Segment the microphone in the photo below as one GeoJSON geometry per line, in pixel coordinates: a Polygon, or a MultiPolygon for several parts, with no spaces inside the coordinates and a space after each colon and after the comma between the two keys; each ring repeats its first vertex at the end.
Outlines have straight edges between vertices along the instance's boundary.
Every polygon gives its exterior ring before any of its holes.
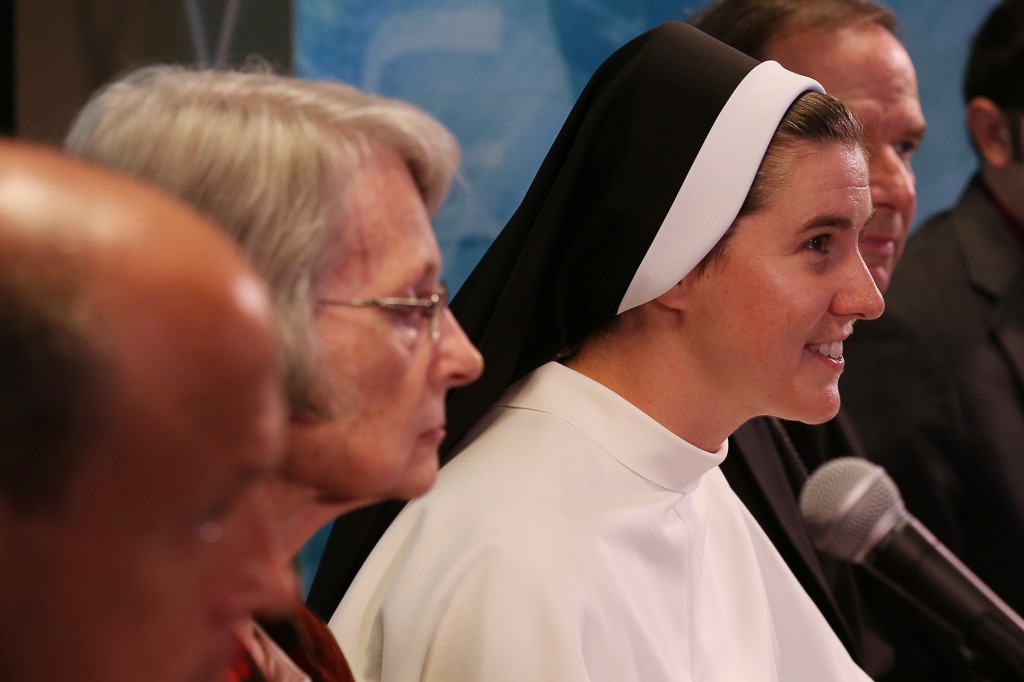
{"type": "Polygon", "coordinates": [[[825,463],[809,478],[800,494],[801,513],[812,540],[820,551],[842,560],[860,564],[957,637],[983,671],[1000,679],[1024,680],[1024,620],[1006,604],[915,518],[907,512],[897,487],[882,467],[858,457],[843,457],[825,463]]]}

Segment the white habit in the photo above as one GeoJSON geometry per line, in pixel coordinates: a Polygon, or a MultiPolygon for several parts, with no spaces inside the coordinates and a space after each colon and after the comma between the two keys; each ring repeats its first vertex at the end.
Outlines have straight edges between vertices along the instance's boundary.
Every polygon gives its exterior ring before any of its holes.
{"type": "Polygon", "coordinates": [[[405,507],[371,555],[330,622],[358,680],[453,682],[595,681],[616,682],[820,682],[867,681],[718,469],[728,446],[710,454],[685,442],[613,392],[569,368],[550,362],[508,390],[467,439],[468,445],[441,473],[434,491],[405,507]]]}

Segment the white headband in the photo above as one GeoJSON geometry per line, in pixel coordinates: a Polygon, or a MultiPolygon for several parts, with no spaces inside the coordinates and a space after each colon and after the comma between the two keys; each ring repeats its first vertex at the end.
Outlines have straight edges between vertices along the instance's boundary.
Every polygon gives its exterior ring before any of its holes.
{"type": "Polygon", "coordinates": [[[708,254],[734,221],[748,194],[759,166],[781,120],[796,98],[806,91],[825,92],[817,81],[786,70],[775,61],[766,61],[753,68],[739,84],[714,122],[643,260],[633,278],[617,310],[618,314],[652,300],[664,293],[681,280],[708,254]]]}

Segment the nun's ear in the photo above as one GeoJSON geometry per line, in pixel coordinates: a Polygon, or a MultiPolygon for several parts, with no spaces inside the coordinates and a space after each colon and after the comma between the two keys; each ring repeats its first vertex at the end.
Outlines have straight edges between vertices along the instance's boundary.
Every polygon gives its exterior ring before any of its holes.
{"type": "Polygon", "coordinates": [[[661,305],[667,308],[683,311],[687,306],[692,294],[694,273],[691,272],[682,280],[678,282],[667,291],[654,299],[661,305]]]}

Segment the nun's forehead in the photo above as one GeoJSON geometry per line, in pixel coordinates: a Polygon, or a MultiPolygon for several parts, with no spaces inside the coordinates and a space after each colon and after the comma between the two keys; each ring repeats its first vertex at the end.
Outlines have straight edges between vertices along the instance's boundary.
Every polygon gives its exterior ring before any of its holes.
{"type": "Polygon", "coordinates": [[[773,61],[757,65],[742,77],[718,111],[709,129],[703,132],[703,139],[619,305],[618,313],[645,303],[662,294],[683,278],[711,250],[735,219],[749,191],[765,153],[781,120],[795,99],[808,90],[824,91],[815,81],[788,71],[773,61]]]}

